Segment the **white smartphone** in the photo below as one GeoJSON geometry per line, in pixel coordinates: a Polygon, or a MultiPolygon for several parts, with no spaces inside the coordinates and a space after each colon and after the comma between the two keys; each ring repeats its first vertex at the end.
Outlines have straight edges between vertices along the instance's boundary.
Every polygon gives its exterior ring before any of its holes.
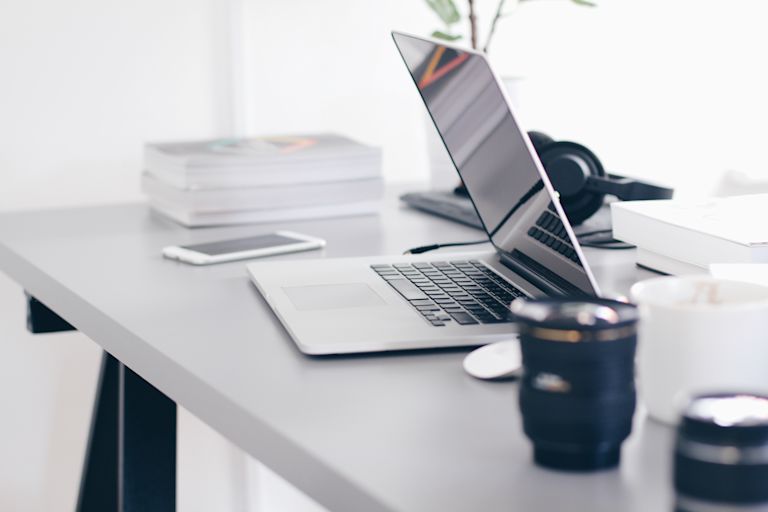
{"type": "Polygon", "coordinates": [[[170,246],[163,249],[162,253],[164,257],[196,265],[205,265],[266,256],[318,249],[325,246],[325,241],[321,239],[287,231],[280,231],[272,233],[245,238],[219,241],[183,246],[170,246]]]}

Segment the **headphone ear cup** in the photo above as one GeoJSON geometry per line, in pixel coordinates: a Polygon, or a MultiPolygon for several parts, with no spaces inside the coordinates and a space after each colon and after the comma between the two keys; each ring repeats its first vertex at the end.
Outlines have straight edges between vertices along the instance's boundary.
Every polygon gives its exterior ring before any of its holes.
{"type": "Polygon", "coordinates": [[[539,157],[555,189],[560,194],[560,201],[572,225],[579,225],[599,210],[603,203],[605,194],[600,192],[584,191],[588,176],[605,176],[606,172],[596,155],[583,145],[567,141],[559,141],[545,146],[539,157]]]}
{"type": "Polygon", "coordinates": [[[553,138],[546,134],[542,132],[538,131],[529,131],[528,134],[530,140],[536,152],[540,155],[544,148],[555,142],[553,138]]]}

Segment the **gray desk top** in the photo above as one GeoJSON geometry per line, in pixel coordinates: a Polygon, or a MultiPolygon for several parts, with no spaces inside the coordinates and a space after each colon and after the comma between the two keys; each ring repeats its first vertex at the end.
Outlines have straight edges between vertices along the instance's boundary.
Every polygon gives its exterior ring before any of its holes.
{"type": "MultiPolygon", "coordinates": [[[[521,429],[515,383],[483,383],[466,376],[460,368],[464,350],[311,359],[299,353],[248,279],[242,262],[198,268],[162,259],[159,249],[166,245],[245,236],[283,227],[327,239],[325,251],[287,256],[294,259],[401,253],[404,249],[429,242],[477,239],[475,230],[398,207],[393,196],[380,216],[375,216],[270,225],[187,230],[150,212],[141,204],[0,215],[0,269],[156,387],[332,511],[416,511],[646,511],[670,509],[672,496],[670,471],[672,431],[638,414],[635,431],[625,445],[620,469],[587,475],[560,473],[534,467],[529,444],[521,429]]],[[[632,252],[586,251],[605,293],[624,293],[632,282],[648,275],[634,268],[632,252]]]]}

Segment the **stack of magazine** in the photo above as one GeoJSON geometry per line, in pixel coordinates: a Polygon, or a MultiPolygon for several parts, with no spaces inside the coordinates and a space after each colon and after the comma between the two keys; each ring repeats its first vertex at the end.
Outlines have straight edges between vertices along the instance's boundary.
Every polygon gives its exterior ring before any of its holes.
{"type": "Polygon", "coordinates": [[[269,222],[376,213],[383,190],[381,171],[381,150],[336,134],[321,134],[169,143],[149,143],[145,147],[142,187],[154,209],[187,226],[205,226],[259,222],[269,222]]]}

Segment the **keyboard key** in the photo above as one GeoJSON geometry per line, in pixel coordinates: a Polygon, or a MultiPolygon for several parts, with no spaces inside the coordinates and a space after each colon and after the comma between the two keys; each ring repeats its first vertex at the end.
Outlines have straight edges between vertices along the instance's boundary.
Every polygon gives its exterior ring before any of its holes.
{"type": "Polygon", "coordinates": [[[511,321],[505,319],[492,317],[487,317],[480,319],[481,323],[486,324],[490,324],[507,323],[511,321]]]}
{"type": "Polygon", "coordinates": [[[428,299],[428,296],[417,287],[405,279],[394,279],[388,281],[390,285],[394,287],[405,299],[411,301],[411,300],[428,299]]]}
{"type": "Polygon", "coordinates": [[[460,325],[469,325],[479,323],[472,316],[467,313],[461,312],[455,312],[451,314],[452,318],[460,325]]]}
{"type": "MultiPolygon", "coordinates": [[[[407,299],[422,316],[436,326],[445,325],[455,315],[455,322],[466,325],[481,323],[501,323],[510,321],[510,314],[507,305],[516,297],[524,295],[521,291],[477,260],[451,263],[447,262],[383,265],[371,266],[377,273],[407,299]]],[[[563,244],[559,251],[567,256],[567,251],[571,250],[563,244]]],[[[540,231],[549,240],[555,238],[536,228],[531,228],[540,231]]]]}

